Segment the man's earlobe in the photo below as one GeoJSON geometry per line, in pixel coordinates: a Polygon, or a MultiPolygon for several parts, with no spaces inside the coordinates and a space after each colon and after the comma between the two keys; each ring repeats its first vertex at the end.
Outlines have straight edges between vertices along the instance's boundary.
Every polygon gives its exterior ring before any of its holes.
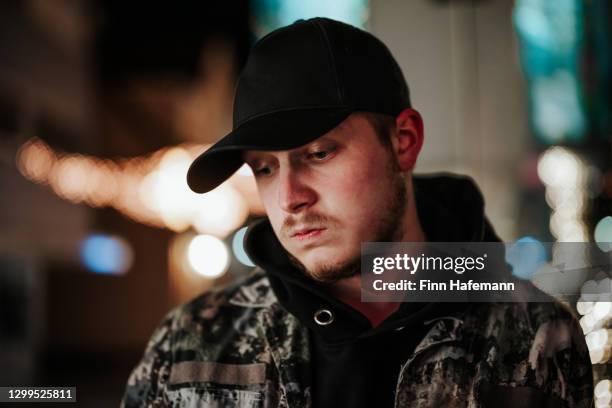
{"type": "Polygon", "coordinates": [[[397,147],[396,153],[401,170],[406,171],[411,170],[415,167],[417,159],[422,147],[424,138],[423,123],[421,116],[418,111],[411,108],[406,108],[396,117],[397,147]]]}

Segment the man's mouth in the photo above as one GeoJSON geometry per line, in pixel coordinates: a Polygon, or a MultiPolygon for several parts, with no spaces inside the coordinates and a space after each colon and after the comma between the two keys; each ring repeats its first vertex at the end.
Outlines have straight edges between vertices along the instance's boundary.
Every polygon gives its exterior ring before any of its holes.
{"type": "Polygon", "coordinates": [[[305,240],[314,238],[319,236],[327,229],[325,228],[310,228],[308,229],[302,229],[298,230],[293,233],[292,238],[299,240],[305,240]]]}

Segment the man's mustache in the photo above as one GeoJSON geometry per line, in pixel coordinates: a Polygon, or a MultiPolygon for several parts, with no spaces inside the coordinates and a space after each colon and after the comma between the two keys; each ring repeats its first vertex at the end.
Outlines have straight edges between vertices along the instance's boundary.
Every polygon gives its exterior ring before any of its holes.
{"type": "Polygon", "coordinates": [[[311,212],[299,217],[289,216],[284,221],[281,228],[281,233],[283,236],[290,237],[293,235],[296,228],[304,228],[311,229],[324,228],[329,228],[330,224],[334,224],[331,218],[318,213],[311,212]]]}

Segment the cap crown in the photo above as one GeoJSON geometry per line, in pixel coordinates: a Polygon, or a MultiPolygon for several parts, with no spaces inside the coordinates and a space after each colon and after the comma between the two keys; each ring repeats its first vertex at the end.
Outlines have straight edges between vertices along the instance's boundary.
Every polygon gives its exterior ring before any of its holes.
{"type": "Polygon", "coordinates": [[[234,129],[256,117],[280,111],[333,107],[384,113],[395,115],[405,108],[410,107],[408,87],[397,63],[385,45],[373,35],[347,24],[325,18],[301,20],[272,32],[260,40],[254,47],[238,82],[235,96],[233,122],[234,129]]]}

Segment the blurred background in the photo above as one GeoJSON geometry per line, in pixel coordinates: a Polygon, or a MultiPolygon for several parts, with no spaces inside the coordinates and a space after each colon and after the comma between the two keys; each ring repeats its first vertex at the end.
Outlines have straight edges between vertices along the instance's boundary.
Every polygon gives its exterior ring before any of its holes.
{"type": "MultiPolygon", "coordinates": [[[[329,16],[366,29],[384,40],[398,60],[410,85],[414,106],[425,118],[426,142],[416,169],[420,172],[450,171],[471,175],[484,192],[487,214],[505,242],[591,242],[609,252],[612,234],[612,6],[605,0],[462,0],[308,0],[235,0],[220,2],[143,3],[111,1],[27,0],[0,3],[0,385],[77,386],[80,406],[99,407],[118,406],[129,371],[137,362],[152,331],[166,312],[211,287],[231,281],[249,272],[253,266],[241,247],[246,224],[263,213],[249,169],[243,168],[223,185],[204,196],[189,192],[184,176],[192,159],[230,130],[233,92],[237,76],[254,42],[265,33],[304,17],[329,16]]],[[[597,407],[610,406],[612,303],[582,298],[567,303],[579,314],[594,365],[597,407]]],[[[610,276],[605,270],[584,285],[610,287],[610,276]]]]}

